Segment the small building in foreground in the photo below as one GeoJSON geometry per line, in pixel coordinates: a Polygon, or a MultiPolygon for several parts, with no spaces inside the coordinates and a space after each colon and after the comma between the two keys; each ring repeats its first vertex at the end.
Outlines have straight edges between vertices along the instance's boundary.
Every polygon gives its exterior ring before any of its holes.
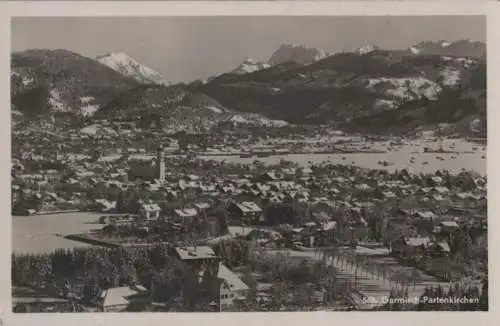
{"type": "Polygon", "coordinates": [[[222,263],[220,262],[217,276],[221,281],[220,291],[219,295],[220,305],[220,309],[223,310],[231,307],[238,301],[245,301],[248,295],[249,287],[232,271],[222,263]]]}
{"type": "Polygon", "coordinates": [[[101,305],[102,312],[112,312],[135,311],[142,311],[146,305],[149,298],[149,291],[144,287],[140,285],[136,285],[134,286],[130,286],[111,288],[103,291],[101,295],[102,302],[101,305]]]}

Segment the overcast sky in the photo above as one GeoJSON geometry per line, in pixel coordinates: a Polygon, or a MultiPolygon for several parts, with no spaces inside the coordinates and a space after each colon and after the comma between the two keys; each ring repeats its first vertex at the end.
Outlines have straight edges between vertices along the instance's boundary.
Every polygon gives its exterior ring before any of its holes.
{"type": "Polygon", "coordinates": [[[32,48],[55,49],[66,49],[91,57],[111,52],[123,52],[160,73],[173,82],[188,81],[206,78],[215,74],[230,71],[247,58],[266,61],[281,44],[290,43],[299,44],[331,52],[354,49],[365,44],[373,44],[388,49],[402,49],[423,40],[454,40],[467,38],[486,42],[486,22],[484,17],[443,16],[411,17],[289,17],[212,17],[97,18],[69,18],[29,17],[12,19],[12,51],[18,51],[32,48]]]}

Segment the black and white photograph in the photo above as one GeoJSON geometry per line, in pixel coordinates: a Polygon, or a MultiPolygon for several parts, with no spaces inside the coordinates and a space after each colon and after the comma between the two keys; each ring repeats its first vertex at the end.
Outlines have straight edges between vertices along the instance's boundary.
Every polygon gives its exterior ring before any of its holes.
{"type": "Polygon", "coordinates": [[[375,16],[324,16],[11,17],[10,29],[11,231],[11,296],[13,313],[144,312],[446,311],[488,311],[488,287],[486,15],[375,16]]]}

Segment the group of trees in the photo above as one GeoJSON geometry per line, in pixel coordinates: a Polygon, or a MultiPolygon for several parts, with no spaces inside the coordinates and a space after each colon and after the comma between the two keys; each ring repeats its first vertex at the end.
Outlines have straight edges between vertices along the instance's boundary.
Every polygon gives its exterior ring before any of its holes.
{"type": "Polygon", "coordinates": [[[145,286],[151,290],[151,299],[163,302],[167,302],[181,296],[187,281],[196,274],[186,265],[168,253],[168,247],[157,244],[157,246],[124,249],[118,248],[114,249],[92,248],[68,250],[59,250],[52,253],[40,254],[12,254],[12,281],[14,285],[24,285],[47,289],[52,289],[53,294],[59,295],[69,292],[87,302],[95,300],[101,291],[112,287],[125,286],[137,283],[145,286]]]}
{"type": "Polygon", "coordinates": [[[249,300],[236,307],[237,311],[246,311],[267,310],[271,311],[284,310],[311,310],[315,307],[327,305],[339,300],[345,299],[345,292],[337,281],[335,268],[328,266],[321,261],[296,260],[285,254],[252,250],[243,280],[250,286],[249,300]],[[262,302],[256,296],[256,287],[257,281],[253,275],[261,275],[258,281],[273,284],[269,292],[268,300],[262,302]]]}
{"type": "MultiPolygon", "coordinates": [[[[113,287],[141,284],[150,289],[152,301],[163,302],[170,308],[180,310],[192,310],[206,305],[201,303],[208,298],[196,283],[197,273],[187,265],[170,255],[168,246],[157,246],[121,249],[104,249],[94,248],[63,250],[45,254],[12,254],[12,280],[14,285],[22,285],[42,288],[54,295],[70,295],[87,303],[94,303],[103,290],[113,287]]],[[[326,300],[332,300],[339,297],[339,293],[335,291],[335,270],[321,263],[310,264],[305,261],[296,262],[285,256],[254,253],[244,240],[213,245],[216,251],[231,268],[238,266],[243,267],[247,264],[254,270],[263,273],[269,281],[281,283],[285,286],[279,291],[277,287],[271,303],[276,307],[291,301],[297,304],[312,304],[313,289],[324,291],[326,300]]],[[[256,290],[253,286],[254,295],[256,290]]]]}
{"type": "Polygon", "coordinates": [[[213,245],[214,250],[217,255],[223,258],[224,263],[230,268],[241,266],[245,266],[249,261],[250,257],[250,253],[251,247],[249,242],[241,239],[229,239],[227,240],[222,240],[217,244],[213,245]]]}

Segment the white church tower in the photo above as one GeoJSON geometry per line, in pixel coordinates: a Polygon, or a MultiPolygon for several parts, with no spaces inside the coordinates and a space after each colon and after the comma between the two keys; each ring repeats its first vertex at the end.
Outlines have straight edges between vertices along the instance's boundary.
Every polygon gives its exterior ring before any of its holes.
{"type": "Polygon", "coordinates": [[[162,144],[157,150],[157,154],[156,163],[155,168],[156,166],[155,177],[159,180],[160,184],[165,182],[165,164],[164,149],[162,144]]]}

